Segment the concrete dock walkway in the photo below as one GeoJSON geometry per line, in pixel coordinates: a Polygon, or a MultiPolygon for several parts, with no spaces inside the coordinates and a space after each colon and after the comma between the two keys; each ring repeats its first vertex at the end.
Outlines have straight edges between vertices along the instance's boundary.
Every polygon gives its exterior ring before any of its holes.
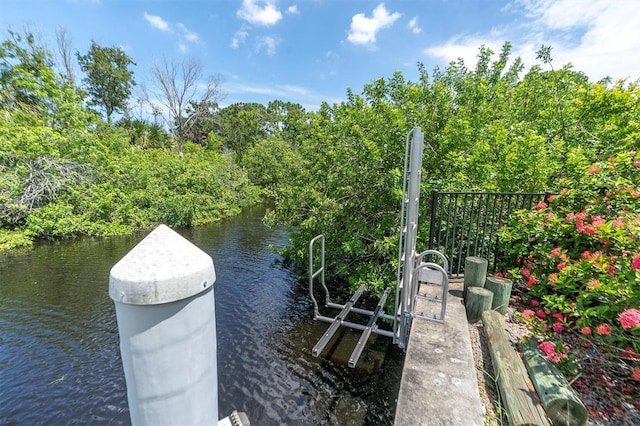
{"type": "MultiPolygon", "coordinates": [[[[444,324],[418,318],[413,320],[403,370],[395,417],[395,425],[402,426],[413,425],[482,426],[484,422],[467,320],[462,298],[463,281],[460,279],[450,281],[446,315],[444,324]]],[[[429,311],[429,301],[418,299],[417,312],[429,311]]]]}

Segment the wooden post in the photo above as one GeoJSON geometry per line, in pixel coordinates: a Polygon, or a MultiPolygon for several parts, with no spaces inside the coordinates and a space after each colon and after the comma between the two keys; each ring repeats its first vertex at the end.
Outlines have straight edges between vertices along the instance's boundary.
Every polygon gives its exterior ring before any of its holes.
{"type": "Polygon", "coordinates": [[[571,387],[562,373],[553,364],[548,361],[540,350],[535,339],[529,339],[519,344],[523,354],[524,362],[547,415],[554,425],[563,425],[582,426],[587,424],[588,418],[588,412],[571,387]]]}
{"type": "Polygon", "coordinates": [[[491,275],[486,278],[485,287],[493,293],[493,299],[491,309],[495,310],[504,315],[507,311],[509,303],[512,287],[512,281],[508,279],[498,277],[491,275]]]}
{"type": "Polygon", "coordinates": [[[500,392],[502,405],[506,411],[509,424],[513,426],[536,425],[550,426],[531,381],[528,377],[527,371],[515,348],[514,344],[507,330],[506,324],[502,315],[496,311],[488,310],[482,313],[482,319],[494,369],[494,375],[497,379],[498,387],[500,392]]]}
{"type": "Polygon", "coordinates": [[[466,297],[468,287],[484,287],[486,278],[488,262],[484,258],[473,256],[465,257],[464,278],[464,296],[466,297]]]}
{"type": "Polygon", "coordinates": [[[494,297],[493,293],[488,289],[479,287],[468,287],[467,296],[465,303],[465,305],[468,322],[472,324],[478,322],[481,318],[482,312],[491,309],[493,297],[494,297]]]}

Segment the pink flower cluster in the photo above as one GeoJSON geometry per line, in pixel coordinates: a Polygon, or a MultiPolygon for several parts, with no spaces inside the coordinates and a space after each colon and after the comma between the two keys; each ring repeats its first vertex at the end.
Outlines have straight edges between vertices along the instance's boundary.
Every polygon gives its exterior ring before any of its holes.
{"type": "Polygon", "coordinates": [[[542,210],[548,207],[548,206],[545,202],[541,202],[537,204],[536,203],[535,209],[539,211],[540,210],[542,210]]]}
{"type": "Polygon", "coordinates": [[[561,333],[565,330],[564,325],[565,319],[562,313],[557,312],[553,312],[551,316],[557,321],[552,324],[552,327],[553,331],[557,333],[561,333]]]}
{"type": "Polygon", "coordinates": [[[561,360],[567,358],[567,354],[561,352],[557,352],[555,346],[552,342],[548,341],[544,341],[538,345],[539,349],[546,354],[546,359],[555,364],[556,364],[561,360]]]}
{"type": "Polygon", "coordinates": [[[618,319],[623,329],[632,329],[640,327],[640,310],[636,309],[629,309],[619,314],[618,319]]]}
{"type": "Polygon", "coordinates": [[[601,225],[607,221],[598,216],[593,217],[591,224],[585,223],[586,218],[587,220],[588,214],[584,211],[575,215],[576,221],[576,229],[578,233],[582,233],[590,235],[595,235],[597,231],[596,226],[601,225]]]}
{"type": "Polygon", "coordinates": [[[534,275],[532,275],[530,270],[526,268],[524,268],[520,271],[523,276],[523,277],[527,278],[527,282],[525,284],[527,288],[530,288],[539,281],[538,280],[534,275]]]}
{"type": "Polygon", "coordinates": [[[611,335],[611,325],[607,323],[603,323],[596,327],[596,332],[600,335],[607,336],[611,335]]]}

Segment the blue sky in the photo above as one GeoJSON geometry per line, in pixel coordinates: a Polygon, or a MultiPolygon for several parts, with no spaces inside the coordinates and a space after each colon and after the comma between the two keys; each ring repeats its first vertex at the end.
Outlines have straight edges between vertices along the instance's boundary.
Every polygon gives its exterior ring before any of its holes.
{"type": "Polygon", "coordinates": [[[178,61],[194,59],[201,61],[207,74],[219,75],[223,78],[224,106],[236,102],[268,102],[275,99],[299,103],[309,110],[316,109],[323,100],[332,103],[345,99],[347,87],[358,94],[366,83],[378,78],[388,78],[398,69],[411,81],[417,78],[417,62],[422,62],[430,72],[436,64],[442,67],[461,56],[471,68],[479,47],[484,43],[498,53],[505,40],[512,41],[514,54],[522,57],[527,67],[535,63],[535,51],[543,44],[552,46],[556,68],[570,61],[594,81],[606,77],[640,79],[640,1],[634,0],[422,0],[225,0],[0,0],[0,27],[5,37],[7,29],[20,30],[26,26],[55,50],[55,28],[65,28],[71,37],[74,49],[85,54],[92,39],[102,46],[120,46],[138,64],[134,69],[136,82],[148,80],[150,64],[163,58],[178,61]]]}

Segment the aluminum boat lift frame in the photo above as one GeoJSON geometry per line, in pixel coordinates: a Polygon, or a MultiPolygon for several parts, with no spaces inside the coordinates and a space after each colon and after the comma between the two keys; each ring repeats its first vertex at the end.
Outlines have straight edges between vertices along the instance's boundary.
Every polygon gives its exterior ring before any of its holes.
{"type": "Polygon", "coordinates": [[[325,239],[323,234],[314,237],[309,244],[309,291],[314,309],[314,320],[330,323],[329,327],[312,350],[313,356],[319,356],[341,325],[363,332],[348,362],[349,367],[355,367],[369,338],[372,333],[392,338],[393,343],[406,350],[412,318],[421,318],[444,323],[446,308],[446,297],[448,290],[448,266],[446,256],[432,249],[417,255],[416,250],[422,157],[424,138],[420,128],[416,127],[409,132],[406,139],[403,186],[397,278],[395,293],[394,314],[385,313],[384,307],[392,288],[386,288],[374,309],[370,310],[355,307],[356,303],[364,292],[366,286],[362,284],[345,304],[334,303],[331,299],[325,283],[325,239]],[[324,307],[341,310],[335,317],[320,315],[319,306],[314,294],[314,282],[318,277],[325,294],[324,307]],[[429,315],[416,312],[416,301],[419,297],[441,304],[440,314],[429,315]],[[346,316],[352,312],[370,317],[366,325],[345,320],[346,316]],[[419,292],[422,285],[434,285],[441,286],[441,296],[419,292]],[[377,324],[379,317],[391,321],[393,325],[392,330],[380,329],[377,324]],[[320,246],[320,266],[314,270],[314,254],[318,242],[320,246]],[[434,257],[439,258],[442,266],[430,260],[434,257]]]}

